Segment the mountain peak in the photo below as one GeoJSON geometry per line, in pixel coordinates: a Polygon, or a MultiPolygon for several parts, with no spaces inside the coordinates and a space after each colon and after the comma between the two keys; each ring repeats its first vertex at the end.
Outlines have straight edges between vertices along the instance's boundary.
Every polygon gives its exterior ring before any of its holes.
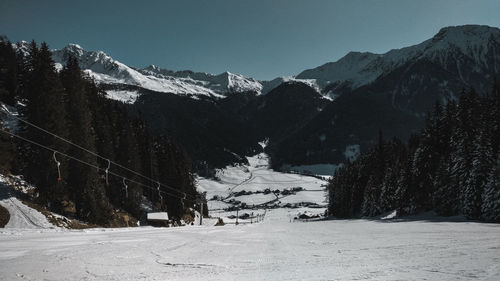
{"type": "Polygon", "coordinates": [[[83,48],[79,45],[74,43],[70,43],[65,47],[67,48],[74,49],[78,49],[83,50],[83,48]]]}
{"type": "Polygon", "coordinates": [[[72,43],[71,43],[62,49],[65,51],[79,57],[83,55],[85,51],[84,50],[80,45],[72,43]]]}
{"type": "Polygon", "coordinates": [[[481,35],[487,33],[499,33],[500,29],[498,28],[485,25],[475,25],[471,24],[469,25],[449,26],[441,28],[439,32],[435,35],[438,36],[443,34],[460,33],[461,33],[469,35],[481,35]]]}
{"type": "Polygon", "coordinates": [[[160,70],[160,67],[157,66],[153,64],[151,64],[143,69],[148,70],[158,70],[156,71],[160,70]]]}
{"type": "Polygon", "coordinates": [[[488,55],[494,50],[498,49],[500,41],[500,28],[481,25],[463,25],[461,26],[451,26],[442,28],[435,36],[419,44],[399,49],[394,49],[382,54],[375,54],[367,52],[351,52],[334,62],[327,63],[312,69],[306,70],[300,73],[296,78],[309,79],[316,79],[319,85],[324,88],[329,85],[340,83],[349,82],[353,89],[372,82],[379,77],[392,71],[409,61],[429,60],[441,65],[446,68],[456,64],[456,59],[460,57],[466,58],[475,62],[477,67],[491,68],[491,60],[488,55]]]}
{"type": "Polygon", "coordinates": [[[499,28],[482,25],[463,25],[461,26],[451,26],[443,28],[430,40],[435,44],[439,42],[444,42],[461,47],[464,47],[465,45],[478,44],[487,44],[488,40],[493,37],[496,40],[500,40],[500,30],[499,28]]]}

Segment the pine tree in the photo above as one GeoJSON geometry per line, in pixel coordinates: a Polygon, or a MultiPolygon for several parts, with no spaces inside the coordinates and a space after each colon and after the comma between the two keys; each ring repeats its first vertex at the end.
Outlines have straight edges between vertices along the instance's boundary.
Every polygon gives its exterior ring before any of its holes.
{"type": "Polygon", "coordinates": [[[19,85],[18,84],[18,59],[10,41],[5,38],[0,37],[0,101],[5,103],[9,105],[15,105],[16,99],[18,92],[19,85]]]}
{"type": "Polygon", "coordinates": [[[452,170],[451,161],[450,157],[446,157],[441,159],[439,163],[438,168],[436,171],[436,177],[435,185],[437,188],[433,196],[433,203],[434,209],[439,215],[448,216],[454,215],[458,213],[459,200],[458,195],[458,187],[452,178],[452,170]]]}
{"type": "MultiPolygon", "coordinates": [[[[135,133],[135,125],[132,120],[128,117],[126,112],[120,112],[120,119],[122,122],[118,127],[118,144],[117,149],[115,152],[117,162],[131,170],[137,172],[135,173],[143,174],[137,137],[135,133]]],[[[127,184],[127,190],[125,187],[122,180],[115,183],[114,186],[110,188],[116,206],[121,206],[135,217],[141,217],[141,210],[140,208],[142,200],[143,190],[141,186],[135,183],[131,182],[127,184]]],[[[142,179],[134,173],[127,171],[123,171],[122,174],[125,174],[128,179],[138,182],[142,182],[142,179]]]]}
{"type": "MultiPolygon", "coordinates": [[[[84,78],[76,58],[70,56],[67,61],[61,73],[62,82],[65,89],[67,100],[67,108],[69,124],[69,136],[72,142],[90,151],[95,151],[95,137],[92,125],[92,116],[89,107],[85,84],[87,83],[84,78]]],[[[75,161],[70,161],[68,169],[68,178],[67,176],[68,187],[71,192],[70,197],[76,204],[78,215],[81,218],[94,223],[105,224],[110,219],[112,212],[106,196],[103,184],[99,181],[99,175],[96,169],[75,161]]],[[[97,160],[95,156],[79,148],[72,146],[69,151],[70,155],[97,167],[97,160]]]]}
{"type": "MultiPolygon", "coordinates": [[[[39,50],[36,43],[32,42],[30,48],[28,63],[28,75],[26,79],[24,93],[27,100],[26,106],[22,112],[24,117],[30,122],[38,125],[46,130],[64,138],[68,136],[67,124],[65,119],[66,115],[64,91],[52,60],[50,51],[44,42],[39,50]]],[[[62,201],[67,200],[67,195],[65,191],[65,181],[67,161],[61,159],[59,154],[61,178],[58,173],[57,166],[54,160],[52,152],[29,145],[23,145],[21,152],[23,160],[21,167],[28,180],[36,186],[39,193],[39,199],[55,211],[62,211],[62,201]]],[[[23,136],[63,153],[67,152],[67,145],[63,142],[30,126],[24,126],[21,128],[23,136]]]]}
{"type": "Polygon", "coordinates": [[[363,216],[369,216],[369,217],[377,215],[381,213],[381,210],[379,205],[380,191],[380,186],[375,176],[372,175],[369,179],[366,186],[365,190],[363,203],[361,212],[363,216]]]}
{"type": "Polygon", "coordinates": [[[459,157],[454,159],[455,168],[455,175],[459,184],[461,197],[461,211],[466,217],[475,219],[479,217],[481,202],[481,190],[482,186],[479,182],[478,173],[480,173],[482,162],[479,158],[481,154],[483,154],[480,142],[485,141],[482,135],[479,131],[480,125],[481,112],[479,104],[479,96],[472,90],[461,97],[458,109],[458,117],[460,124],[456,130],[458,139],[455,144],[456,146],[456,155],[454,155],[459,157]],[[478,140],[479,136],[483,140],[478,140]]]}
{"type": "Polygon", "coordinates": [[[434,210],[440,215],[449,216],[457,214],[459,206],[458,195],[459,194],[458,183],[452,175],[453,168],[452,155],[452,148],[451,139],[453,132],[457,126],[456,122],[457,106],[453,100],[449,100],[446,105],[445,111],[440,125],[438,128],[440,142],[437,151],[440,155],[440,159],[435,170],[434,185],[436,189],[433,195],[432,201],[434,210]]]}
{"type": "Polygon", "coordinates": [[[482,196],[481,216],[485,221],[496,222],[500,222],[500,155],[497,155],[495,164],[491,167],[488,178],[486,182],[482,196]]]}

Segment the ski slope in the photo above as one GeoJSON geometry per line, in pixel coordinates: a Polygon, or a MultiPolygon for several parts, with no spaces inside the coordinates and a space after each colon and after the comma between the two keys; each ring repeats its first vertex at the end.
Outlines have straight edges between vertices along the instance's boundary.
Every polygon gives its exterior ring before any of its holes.
{"type": "Polygon", "coordinates": [[[256,224],[213,226],[200,226],[162,229],[149,227],[116,229],[95,229],[82,231],[0,229],[0,280],[6,280],[445,280],[497,280],[500,275],[500,229],[498,225],[468,222],[439,222],[417,221],[393,222],[358,220],[324,221],[290,223],[287,219],[289,209],[276,209],[268,212],[264,222],[256,224]]]}
{"type": "MultiPolygon", "coordinates": [[[[320,214],[325,208],[323,187],[324,181],[313,177],[275,172],[268,168],[266,155],[261,154],[249,158],[249,165],[229,167],[218,172],[219,181],[198,178],[199,189],[212,196],[216,195],[225,199],[208,201],[213,218],[204,219],[204,225],[168,228],[139,227],[135,228],[71,230],[29,226],[0,229],[0,280],[235,280],[480,280],[497,281],[500,274],[500,225],[463,221],[447,222],[435,217],[426,220],[396,219],[362,220],[318,220],[306,222],[292,219],[300,213],[320,214]],[[248,205],[258,203],[261,197],[270,196],[261,201],[276,198],[273,194],[254,193],[235,197],[236,193],[243,190],[257,192],[269,187],[278,190],[284,190],[301,185],[305,190],[285,196],[280,193],[274,203],[240,210],[240,214],[244,212],[265,213],[264,221],[250,224],[248,219],[237,225],[214,226],[217,217],[222,217],[227,224],[235,221],[229,217],[236,212],[225,209],[239,205],[229,200],[236,199],[248,205]],[[312,202],[314,208],[302,206],[284,207],[291,202],[312,202]]],[[[0,204],[5,205],[5,198],[0,204]]]]}

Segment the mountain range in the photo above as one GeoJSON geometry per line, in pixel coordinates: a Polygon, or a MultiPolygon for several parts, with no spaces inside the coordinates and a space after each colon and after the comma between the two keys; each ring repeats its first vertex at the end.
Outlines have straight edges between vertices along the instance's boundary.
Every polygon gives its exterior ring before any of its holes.
{"type": "Polygon", "coordinates": [[[109,98],[124,101],[132,112],[141,115],[154,129],[167,133],[182,144],[196,163],[206,163],[213,168],[245,160],[242,156],[259,151],[258,141],[269,139],[267,150],[271,156],[273,167],[340,163],[352,157],[351,148],[363,151],[373,144],[380,130],[387,138],[394,136],[406,139],[423,125],[425,115],[437,101],[457,100],[464,89],[473,88],[481,94],[488,94],[500,68],[500,29],[487,26],[465,25],[443,28],[433,37],[419,44],[378,54],[366,52],[351,52],[337,61],[326,63],[316,68],[305,70],[293,77],[281,77],[268,81],[262,81],[227,72],[216,75],[191,71],[173,71],[152,65],[140,69],[125,65],[102,51],[87,51],[73,43],[60,50],[52,50],[55,66],[61,69],[69,55],[75,56],[83,69],[105,90],[109,98]]]}

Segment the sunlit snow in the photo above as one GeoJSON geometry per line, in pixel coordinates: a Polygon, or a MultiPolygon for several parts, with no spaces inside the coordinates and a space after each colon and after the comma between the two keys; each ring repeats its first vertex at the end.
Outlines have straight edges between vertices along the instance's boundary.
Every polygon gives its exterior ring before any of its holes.
{"type": "MultiPolygon", "coordinates": [[[[265,215],[263,221],[251,224],[249,220],[241,220],[239,225],[214,226],[215,219],[204,219],[204,226],[190,226],[171,228],[140,227],[136,228],[75,230],[44,229],[45,225],[33,229],[8,227],[0,231],[0,279],[5,280],[444,280],[496,280],[500,274],[500,225],[471,222],[446,222],[430,216],[428,220],[394,220],[392,214],[387,215],[385,220],[319,220],[306,222],[293,219],[300,213],[319,214],[325,209],[303,208],[288,208],[240,210],[265,215]]],[[[232,192],[243,189],[257,191],[265,187],[284,189],[291,186],[303,186],[311,190],[282,198],[281,203],[304,201],[324,202],[324,191],[311,191],[322,186],[315,178],[273,172],[267,166],[267,158],[262,154],[249,158],[250,166],[229,167],[218,172],[221,182],[199,178],[199,189],[214,195],[226,196],[232,192]]],[[[223,216],[228,224],[236,220],[227,218],[235,211],[215,210],[231,206],[220,201],[209,201],[213,217],[223,216]]],[[[252,195],[243,199],[249,203],[261,200],[256,196],[252,195]]],[[[4,207],[11,197],[4,194],[1,203],[4,207]]],[[[16,209],[8,206],[10,212],[17,213],[16,209]]]]}

